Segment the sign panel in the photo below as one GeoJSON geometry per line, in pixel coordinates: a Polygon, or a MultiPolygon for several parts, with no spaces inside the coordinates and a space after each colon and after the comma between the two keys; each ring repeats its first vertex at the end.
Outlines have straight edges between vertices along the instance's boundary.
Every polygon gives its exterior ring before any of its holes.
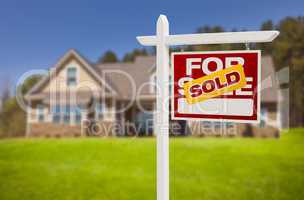
{"type": "Polygon", "coordinates": [[[259,122],[260,100],[260,76],[261,58],[260,51],[252,50],[246,50],[244,51],[222,51],[200,52],[180,52],[172,53],[171,59],[173,74],[172,80],[173,82],[172,92],[173,96],[172,101],[172,118],[178,120],[196,119],[201,120],[216,121],[249,122],[254,123],[259,122]]]}

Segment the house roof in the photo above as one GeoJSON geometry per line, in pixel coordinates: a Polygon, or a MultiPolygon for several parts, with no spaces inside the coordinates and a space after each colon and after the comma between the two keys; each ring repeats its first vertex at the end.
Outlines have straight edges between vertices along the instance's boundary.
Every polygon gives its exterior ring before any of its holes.
{"type": "Polygon", "coordinates": [[[104,78],[114,88],[118,91],[119,98],[126,99],[130,100],[134,95],[135,97],[135,92],[139,92],[142,95],[147,95],[151,94],[148,83],[150,82],[151,69],[155,66],[155,56],[140,56],[135,59],[135,61],[131,63],[118,63],[98,64],[94,65],[95,70],[104,78]]]}

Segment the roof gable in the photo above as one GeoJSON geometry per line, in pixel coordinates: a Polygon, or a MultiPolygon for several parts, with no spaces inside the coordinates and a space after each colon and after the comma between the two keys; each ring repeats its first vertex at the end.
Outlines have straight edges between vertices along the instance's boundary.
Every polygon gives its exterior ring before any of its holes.
{"type": "Polygon", "coordinates": [[[80,66],[82,66],[91,77],[106,88],[109,91],[113,92],[114,95],[118,94],[117,93],[115,89],[113,88],[105,81],[102,78],[89,63],[88,61],[77,52],[73,49],[71,49],[62,57],[59,60],[54,66],[48,76],[45,77],[35,85],[33,87],[25,96],[29,96],[33,94],[38,93],[44,89],[48,84],[50,79],[51,79],[57,76],[61,70],[65,67],[66,64],[72,60],[78,62],[80,66]]]}

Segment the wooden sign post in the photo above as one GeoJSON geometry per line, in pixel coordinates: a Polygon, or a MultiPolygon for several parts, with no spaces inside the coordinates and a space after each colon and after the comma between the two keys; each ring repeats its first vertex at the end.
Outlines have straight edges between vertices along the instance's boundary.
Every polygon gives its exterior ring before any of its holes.
{"type": "Polygon", "coordinates": [[[209,44],[240,43],[253,43],[270,42],[279,35],[279,31],[263,31],[241,32],[210,33],[177,35],[169,35],[169,24],[166,15],[160,15],[157,22],[156,32],[156,36],[140,36],[136,38],[142,45],[149,46],[156,46],[157,51],[156,54],[156,74],[158,90],[157,89],[156,118],[156,130],[155,130],[157,137],[157,200],[169,200],[169,102],[167,98],[169,97],[169,89],[168,85],[169,81],[169,49],[170,45],[186,45],[209,44]]]}

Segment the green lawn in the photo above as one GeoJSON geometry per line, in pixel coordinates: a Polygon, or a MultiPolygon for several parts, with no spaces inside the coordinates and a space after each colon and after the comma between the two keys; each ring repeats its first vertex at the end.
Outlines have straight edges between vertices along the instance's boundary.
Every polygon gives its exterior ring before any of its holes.
{"type": "MultiPolygon", "coordinates": [[[[46,199],[53,200],[66,199],[75,200],[79,199],[88,200],[143,200],[156,199],[155,159],[155,138],[113,138],[111,139],[26,139],[4,140],[0,141],[0,200],[42,200],[46,199]]],[[[182,200],[194,200],[198,199],[211,200],[234,200],[238,199],[242,200],[253,199],[259,200],[298,199],[304,199],[304,129],[297,129],[284,134],[280,139],[208,138],[177,138],[171,139],[170,156],[171,199],[182,200]]]]}

